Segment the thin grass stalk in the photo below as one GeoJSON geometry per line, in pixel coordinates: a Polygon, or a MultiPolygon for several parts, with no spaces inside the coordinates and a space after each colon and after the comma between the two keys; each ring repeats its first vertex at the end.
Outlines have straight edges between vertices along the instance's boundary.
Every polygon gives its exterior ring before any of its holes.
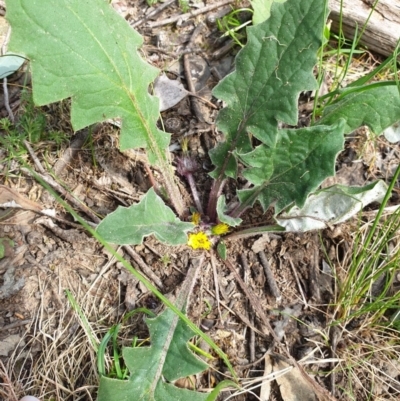
{"type": "Polygon", "coordinates": [[[91,327],[87,319],[85,314],[78,303],[76,301],[74,297],[71,292],[67,289],[66,288],[65,293],[69,302],[71,306],[75,311],[78,315],[82,323],[84,330],[90,341],[95,352],[97,353],[99,348],[98,344],[99,342],[97,338],[93,335],[91,327]]]}
{"type": "MultiPolygon", "coordinates": [[[[358,255],[353,259],[346,279],[344,285],[340,285],[339,296],[336,309],[334,315],[341,311],[338,317],[341,322],[348,319],[376,309],[382,301],[379,297],[377,301],[371,303],[371,306],[367,305],[352,313],[351,309],[363,299],[371,289],[372,284],[383,274],[395,274],[391,271],[392,263],[386,262],[383,266],[379,264],[379,260],[387,244],[400,226],[400,210],[396,211],[384,224],[378,239],[371,246],[371,242],[378,229],[378,225],[391,194],[400,172],[400,164],[396,171],[378,211],[378,213],[368,234],[366,240],[361,245],[361,235],[356,236],[353,249],[360,249],[358,255]]],[[[386,284],[383,294],[387,294],[388,284],[386,284]]],[[[396,261],[400,253],[396,252],[396,261]]]]}
{"type": "Polygon", "coordinates": [[[366,253],[372,239],[377,229],[377,226],[381,218],[385,208],[391,196],[394,187],[400,174],[400,164],[399,164],[392,179],[388,189],[378,211],[376,218],[374,220],[372,228],[369,232],[365,242],[363,246],[363,250],[361,254],[356,258],[356,265],[358,266],[362,261],[366,253]]]}
{"type": "Polygon", "coordinates": [[[358,46],[359,42],[361,39],[368,25],[370,19],[375,10],[376,7],[380,0],[375,0],[374,4],[372,6],[369,14],[364,24],[359,36],[357,37],[356,33],[354,36],[358,39],[355,40],[355,45],[358,46]]]}
{"type": "Polygon", "coordinates": [[[334,77],[335,75],[335,81],[338,74],[338,62],[342,46],[345,40],[345,37],[343,31],[343,0],[340,0],[339,24],[338,40],[336,58],[336,63],[334,77]]]}

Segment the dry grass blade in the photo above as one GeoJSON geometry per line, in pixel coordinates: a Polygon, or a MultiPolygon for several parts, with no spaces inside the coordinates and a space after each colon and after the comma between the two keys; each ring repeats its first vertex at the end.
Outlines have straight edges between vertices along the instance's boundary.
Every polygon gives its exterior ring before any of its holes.
{"type": "Polygon", "coordinates": [[[400,373],[400,354],[399,325],[396,316],[399,309],[400,292],[396,285],[397,277],[399,273],[398,264],[400,256],[400,238],[399,234],[400,214],[397,209],[394,213],[385,216],[378,221],[378,217],[362,225],[353,236],[349,249],[337,271],[339,289],[336,300],[332,323],[338,333],[335,354],[341,361],[334,370],[336,391],[346,395],[350,399],[398,400],[400,396],[400,388],[398,380],[400,373]]]}
{"type": "MultiPolygon", "coordinates": [[[[16,401],[25,394],[33,394],[43,400],[51,399],[67,401],[94,401],[98,383],[98,375],[96,367],[96,353],[86,332],[82,327],[78,317],[72,310],[66,298],[61,300],[60,309],[48,314],[42,302],[30,327],[26,332],[20,343],[25,345],[18,348],[10,357],[6,368],[0,365],[0,373],[6,386],[0,390],[4,400],[16,401]]],[[[99,301],[80,289],[76,296],[88,318],[92,337],[101,338],[107,331],[110,325],[106,323],[108,317],[114,314],[114,309],[100,310],[99,305],[93,307],[99,301]],[[86,302],[81,302],[84,298],[86,302]]],[[[45,292],[46,282],[41,284],[41,293],[45,292]]]]}

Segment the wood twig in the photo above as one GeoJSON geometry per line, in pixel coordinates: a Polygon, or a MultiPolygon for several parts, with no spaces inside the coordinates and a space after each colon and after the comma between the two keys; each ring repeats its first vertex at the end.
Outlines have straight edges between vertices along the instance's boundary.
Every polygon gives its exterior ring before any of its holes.
{"type": "MultiPolygon", "coordinates": [[[[312,299],[318,304],[321,302],[320,277],[321,273],[319,269],[319,250],[318,246],[314,246],[313,255],[312,254],[310,273],[309,286],[312,299]]],[[[318,243],[318,235],[314,233],[313,238],[314,245],[318,243]]]]}
{"type": "Polygon", "coordinates": [[[122,248],[124,249],[138,266],[140,271],[146,276],[160,289],[162,290],[164,287],[160,279],[143,260],[140,256],[132,247],[128,245],[124,245],[122,248]]]}
{"type": "MultiPolygon", "coordinates": [[[[336,351],[337,349],[337,345],[340,339],[341,335],[339,332],[340,331],[338,327],[333,325],[330,330],[329,335],[330,342],[331,346],[331,358],[333,358],[337,357],[336,351]]],[[[331,371],[330,374],[330,382],[331,392],[333,396],[335,396],[336,390],[336,383],[335,362],[332,361],[330,364],[331,371]]]]}
{"type": "Polygon", "coordinates": [[[12,110],[9,103],[9,97],[8,90],[7,79],[5,76],[3,79],[3,85],[4,101],[4,105],[7,111],[10,120],[14,125],[15,119],[15,118],[12,110]]]}
{"type": "MultiPolygon", "coordinates": [[[[255,332],[250,326],[249,328],[250,332],[249,337],[249,345],[250,361],[251,363],[255,361],[255,332]]],[[[250,322],[254,327],[255,321],[253,313],[250,317],[250,322]]]]}
{"type": "Polygon", "coordinates": [[[23,143],[30,155],[30,156],[34,163],[36,167],[42,175],[43,174],[47,174],[46,170],[44,169],[35,152],[27,140],[23,140],[23,143]]]}
{"type": "Polygon", "coordinates": [[[282,352],[287,358],[289,363],[298,368],[300,372],[303,377],[311,386],[315,392],[320,401],[337,401],[327,390],[320,385],[306,373],[303,367],[292,357],[287,349],[283,346],[275,332],[272,328],[259,302],[246,286],[240,276],[236,271],[230,260],[226,260],[222,262],[231,270],[234,275],[236,280],[251,302],[252,306],[257,313],[262,322],[268,330],[273,338],[273,342],[269,347],[270,351],[276,344],[282,352]]]}
{"type": "MultiPolygon", "coordinates": [[[[100,271],[95,278],[91,284],[89,288],[86,292],[86,294],[90,294],[97,283],[107,272],[117,261],[117,259],[112,255],[108,261],[103,265],[100,271]]],[[[116,252],[118,252],[118,250],[122,247],[117,247],[116,252]]]]}
{"type": "Polygon", "coordinates": [[[167,0],[166,2],[160,5],[156,8],[155,8],[141,19],[131,24],[132,27],[135,28],[139,26],[146,21],[151,18],[154,17],[161,12],[170,5],[176,1],[177,0],[167,0]]]}
{"type": "Polygon", "coordinates": [[[285,258],[288,260],[291,267],[291,269],[295,278],[298,288],[304,303],[306,309],[308,307],[308,303],[307,301],[302,287],[296,270],[294,265],[290,257],[285,258]]]}
{"type": "Polygon", "coordinates": [[[14,328],[18,327],[31,323],[32,320],[30,319],[25,319],[27,320],[22,320],[16,321],[5,326],[1,327],[0,328],[0,332],[3,331],[9,330],[14,328]]]}
{"type": "MultiPolygon", "coordinates": [[[[191,71],[190,58],[189,54],[184,54],[183,59],[183,63],[185,76],[188,89],[189,89],[188,94],[196,99],[192,99],[192,106],[196,116],[199,121],[204,122],[204,118],[200,109],[198,102],[199,99],[206,102],[208,105],[212,105],[213,108],[218,108],[207,100],[203,98],[196,94],[196,89],[192,76],[191,71]]],[[[200,33],[204,28],[204,23],[199,23],[193,32],[190,40],[188,46],[190,46],[194,43],[195,39],[200,33]]]]}
{"type": "Polygon", "coordinates": [[[280,303],[282,301],[282,297],[279,290],[277,285],[269,263],[265,255],[264,251],[261,251],[257,253],[257,254],[264,269],[265,276],[272,295],[276,300],[277,303],[280,303]]]}
{"type": "MultiPolygon", "coordinates": [[[[233,315],[238,317],[246,326],[250,327],[253,331],[259,335],[264,338],[267,338],[267,334],[266,334],[261,331],[254,325],[251,322],[245,315],[240,312],[236,310],[236,311],[232,310],[229,306],[225,304],[225,302],[221,300],[220,305],[233,315]]],[[[206,288],[204,288],[205,292],[209,294],[211,296],[215,298],[215,294],[206,288]]]]}
{"type": "MultiPolygon", "coordinates": [[[[253,325],[254,328],[255,322],[254,316],[253,312],[249,312],[250,314],[249,321],[252,325],[247,327],[250,329],[249,340],[249,349],[250,359],[249,357],[250,362],[254,362],[255,360],[255,332],[252,328],[253,325]]],[[[246,256],[242,253],[240,255],[240,262],[242,266],[243,270],[243,278],[245,284],[248,285],[248,279],[249,281],[248,274],[249,270],[246,256]]]]}
{"type": "Polygon", "coordinates": [[[151,28],[162,26],[179,21],[181,19],[186,19],[200,15],[212,10],[228,4],[230,4],[234,2],[234,0],[224,0],[217,3],[206,6],[200,9],[188,12],[188,13],[176,15],[172,17],[160,21],[156,21],[147,25],[151,28]]]}
{"type": "Polygon", "coordinates": [[[216,266],[216,260],[214,252],[211,249],[210,255],[212,268],[214,281],[215,295],[215,296],[217,303],[217,307],[219,315],[220,321],[223,322],[220,305],[219,288],[218,276],[216,266]]]}
{"type": "MultiPolygon", "coordinates": [[[[15,121],[15,118],[12,110],[9,103],[9,95],[8,90],[7,77],[4,77],[3,80],[4,105],[8,114],[10,120],[14,125],[15,121]]],[[[10,38],[11,31],[11,27],[8,27],[6,35],[1,47],[1,56],[3,56],[6,54],[7,50],[8,43],[10,38]]]]}
{"type": "Polygon", "coordinates": [[[51,188],[57,192],[62,196],[70,203],[75,207],[80,210],[86,214],[91,218],[94,223],[99,224],[101,220],[95,213],[78,198],[74,196],[67,190],[57,182],[50,176],[46,174],[41,174],[32,170],[25,168],[21,168],[21,171],[30,176],[34,178],[39,182],[43,181],[48,184],[51,188]]]}
{"type": "MultiPolygon", "coordinates": [[[[64,170],[65,172],[66,167],[72,163],[72,161],[85,143],[90,133],[90,129],[85,129],[85,130],[78,132],[75,136],[71,142],[69,147],[65,149],[62,156],[58,159],[53,168],[55,175],[59,176],[64,170]]],[[[97,131],[102,127],[99,123],[94,129],[93,132],[97,131]]]]}
{"type": "Polygon", "coordinates": [[[223,260],[224,264],[228,267],[235,277],[236,282],[237,282],[249,300],[252,307],[256,312],[261,320],[263,324],[267,329],[269,333],[273,337],[278,340],[277,336],[269,323],[267,316],[265,314],[263,309],[262,309],[259,301],[244,282],[236,270],[232,263],[228,260],[223,260]]]}

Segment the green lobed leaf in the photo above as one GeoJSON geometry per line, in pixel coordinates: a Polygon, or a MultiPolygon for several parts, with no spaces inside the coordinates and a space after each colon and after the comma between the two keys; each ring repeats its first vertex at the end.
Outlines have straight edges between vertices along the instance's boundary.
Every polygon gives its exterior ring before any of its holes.
{"type": "Polygon", "coordinates": [[[288,0],[250,0],[251,5],[254,11],[252,21],[254,26],[255,24],[261,23],[266,20],[270,17],[270,10],[273,2],[281,3],[286,1],[288,0]]]}
{"type": "Polygon", "coordinates": [[[376,134],[380,134],[388,127],[400,120],[400,96],[399,89],[395,86],[373,86],[371,87],[364,87],[357,92],[353,92],[348,94],[333,104],[326,107],[323,112],[322,117],[317,123],[319,125],[329,125],[334,123],[340,118],[346,119],[345,128],[345,134],[348,134],[361,126],[366,125],[376,134]]]}
{"type": "Polygon", "coordinates": [[[207,364],[199,359],[188,349],[187,342],[194,334],[180,318],[175,328],[173,323],[176,316],[172,310],[168,308],[156,318],[146,320],[150,333],[151,347],[123,348],[123,357],[130,372],[129,380],[125,381],[101,377],[98,396],[98,401],[175,401],[180,400],[203,401],[207,399],[208,394],[192,391],[174,386],[166,381],[170,382],[180,378],[199,373],[207,368],[207,364]],[[173,329],[173,336],[170,343],[168,339],[171,333],[173,329]],[[165,344],[170,345],[166,349],[165,344]]]}
{"type": "Polygon", "coordinates": [[[194,224],[180,221],[169,207],[165,205],[162,199],[155,193],[154,189],[150,189],[140,202],[127,208],[125,207],[119,207],[113,212],[106,216],[102,222],[97,226],[97,232],[107,241],[118,245],[137,244],[143,243],[143,237],[153,234],[160,241],[172,245],[183,244],[187,242],[186,232],[194,228],[194,224]]]}
{"type": "Polygon", "coordinates": [[[139,57],[137,49],[142,43],[142,37],[131,28],[127,22],[113,10],[106,0],[55,0],[51,1],[39,0],[8,0],[6,16],[12,27],[12,32],[9,49],[30,58],[31,65],[34,102],[39,105],[43,105],[71,97],[71,121],[75,130],[112,118],[122,118],[120,145],[122,149],[141,147],[148,149],[150,163],[165,159],[164,150],[169,144],[169,135],[157,129],[156,124],[159,114],[158,99],[149,95],[148,87],[157,75],[157,69],[146,63],[139,57]]]}
{"type": "Polygon", "coordinates": [[[235,227],[241,224],[242,220],[241,218],[235,218],[230,216],[226,214],[227,212],[227,207],[225,197],[226,196],[222,195],[218,198],[217,205],[217,212],[218,218],[221,222],[226,224],[230,226],[231,227],[235,227]]]}
{"type": "Polygon", "coordinates": [[[211,151],[211,158],[217,169],[211,174],[216,177],[223,169],[225,176],[236,177],[236,164],[233,153],[236,148],[240,154],[251,151],[251,136],[253,135],[268,145],[274,146],[278,131],[278,121],[293,125],[297,124],[298,112],[297,104],[298,96],[301,91],[314,89],[318,86],[313,74],[313,68],[317,61],[316,54],[321,42],[321,34],[323,30],[325,10],[325,1],[317,0],[290,0],[282,4],[273,3],[271,10],[271,16],[267,21],[247,29],[248,43],[239,53],[236,59],[236,70],[225,78],[214,88],[213,93],[216,97],[225,101],[227,105],[218,115],[217,126],[225,135],[225,141],[211,151]]]}
{"type": "Polygon", "coordinates": [[[334,175],[334,168],[337,155],[343,148],[344,142],[344,121],[340,120],[335,126],[319,126],[294,130],[286,129],[280,130],[274,146],[260,145],[254,151],[247,154],[240,155],[241,160],[250,167],[244,171],[243,175],[255,186],[251,189],[239,191],[238,195],[241,203],[245,202],[251,206],[257,199],[265,211],[274,201],[276,214],[280,212],[283,208],[294,202],[301,208],[304,204],[308,194],[315,190],[325,178],[334,175]]]}

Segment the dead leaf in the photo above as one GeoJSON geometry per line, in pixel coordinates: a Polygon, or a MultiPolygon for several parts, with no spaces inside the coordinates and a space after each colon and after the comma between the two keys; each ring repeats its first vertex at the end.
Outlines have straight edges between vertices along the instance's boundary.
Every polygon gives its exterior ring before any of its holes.
{"type": "Polygon", "coordinates": [[[271,384],[272,380],[271,379],[267,379],[272,372],[272,366],[273,368],[272,360],[270,355],[266,355],[264,359],[265,364],[263,377],[264,379],[261,386],[260,391],[260,400],[263,401],[269,401],[271,392],[271,384]]]}
{"type": "Polygon", "coordinates": [[[168,78],[164,73],[155,80],[153,89],[155,94],[160,100],[160,105],[159,110],[161,112],[173,107],[186,97],[188,93],[183,86],[178,80],[172,80],[168,78]]]}
{"type": "Polygon", "coordinates": [[[19,208],[33,211],[38,212],[42,212],[43,208],[37,203],[32,201],[25,197],[21,195],[16,191],[10,188],[0,184],[0,207],[6,208],[8,207],[19,208]]]}
{"type": "MultiPolygon", "coordinates": [[[[304,378],[302,374],[298,368],[294,367],[289,372],[276,378],[276,380],[279,386],[282,399],[285,401],[318,401],[314,391],[311,386],[304,378]]],[[[277,373],[291,366],[290,365],[280,360],[274,360],[273,371],[277,373]]]]}

